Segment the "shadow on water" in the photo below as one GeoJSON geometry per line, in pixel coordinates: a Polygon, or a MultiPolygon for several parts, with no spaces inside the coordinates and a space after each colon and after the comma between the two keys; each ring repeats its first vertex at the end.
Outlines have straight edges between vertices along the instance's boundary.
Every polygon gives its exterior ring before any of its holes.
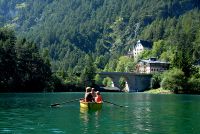
{"type": "Polygon", "coordinates": [[[92,129],[94,132],[95,133],[99,132],[100,128],[101,124],[100,126],[100,122],[101,114],[102,110],[90,110],[83,108],[80,107],[80,122],[82,130],[83,133],[87,133],[91,132],[92,129]]]}

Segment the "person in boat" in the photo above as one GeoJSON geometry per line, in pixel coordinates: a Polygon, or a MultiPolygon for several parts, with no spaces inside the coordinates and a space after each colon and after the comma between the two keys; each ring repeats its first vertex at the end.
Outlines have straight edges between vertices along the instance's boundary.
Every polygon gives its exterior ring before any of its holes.
{"type": "Polygon", "coordinates": [[[87,87],[86,89],[85,98],[85,102],[94,102],[95,101],[92,95],[91,91],[91,87],[87,87]]]}
{"type": "Polygon", "coordinates": [[[95,102],[97,103],[101,103],[103,100],[101,95],[99,91],[96,92],[95,102]]]}
{"type": "Polygon", "coordinates": [[[91,93],[94,99],[96,97],[96,93],[94,88],[92,88],[91,91],[91,93]]]}

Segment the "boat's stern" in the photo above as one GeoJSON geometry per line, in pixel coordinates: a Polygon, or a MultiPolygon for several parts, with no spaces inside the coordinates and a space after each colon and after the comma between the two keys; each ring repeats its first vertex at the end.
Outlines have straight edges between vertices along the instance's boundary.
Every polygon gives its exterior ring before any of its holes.
{"type": "Polygon", "coordinates": [[[102,107],[103,103],[89,102],[80,101],[80,108],[82,108],[90,110],[98,110],[102,109],[102,107]]]}

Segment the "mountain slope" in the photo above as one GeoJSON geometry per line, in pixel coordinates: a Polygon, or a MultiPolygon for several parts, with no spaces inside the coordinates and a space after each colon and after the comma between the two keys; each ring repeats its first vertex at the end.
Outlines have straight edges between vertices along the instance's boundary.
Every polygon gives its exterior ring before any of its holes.
{"type": "MultiPolygon", "coordinates": [[[[53,70],[63,70],[68,71],[72,69],[75,72],[80,72],[84,65],[85,55],[89,53],[93,55],[93,58],[97,60],[101,56],[104,63],[100,63],[103,62],[98,60],[97,67],[101,69],[105,67],[107,62],[112,61],[112,59],[120,56],[126,54],[127,50],[132,47],[135,41],[140,38],[154,41],[163,40],[170,40],[172,36],[173,32],[179,33],[179,31],[174,31],[178,26],[190,29],[193,27],[189,26],[183,26],[180,22],[185,22],[184,16],[193,16],[192,20],[199,22],[199,10],[200,4],[199,0],[151,0],[153,1],[145,0],[96,0],[9,0],[11,1],[4,0],[0,0],[0,25],[14,28],[19,34],[20,37],[24,37],[36,43],[41,49],[41,51],[48,50],[52,61],[52,66],[53,70]]],[[[194,31],[193,36],[198,36],[199,25],[195,23],[196,30],[194,31]]],[[[191,42],[197,42],[197,38],[193,38],[191,42]]]]}

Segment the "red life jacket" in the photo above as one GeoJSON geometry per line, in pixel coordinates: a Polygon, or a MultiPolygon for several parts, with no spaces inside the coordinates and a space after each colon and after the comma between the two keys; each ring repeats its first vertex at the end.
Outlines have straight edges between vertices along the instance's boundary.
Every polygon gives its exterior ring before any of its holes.
{"type": "Polygon", "coordinates": [[[103,101],[102,98],[102,96],[101,95],[97,95],[97,97],[95,97],[95,102],[100,103],[103,101]]]}

